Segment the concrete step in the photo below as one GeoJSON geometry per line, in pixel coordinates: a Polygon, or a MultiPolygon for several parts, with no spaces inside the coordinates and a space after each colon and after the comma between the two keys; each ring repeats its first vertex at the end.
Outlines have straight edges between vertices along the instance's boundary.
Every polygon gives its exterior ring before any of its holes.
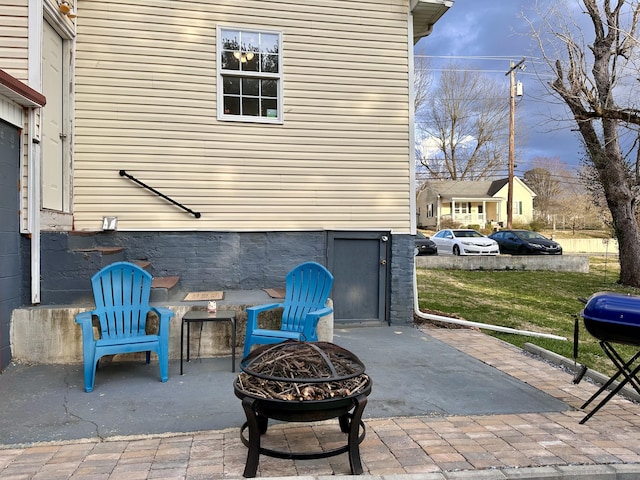
{"type": "Polygon", "coordinates": [[[146,271],[149,271],[151,264],[152,263],[146,260],[135,260],[131,262],[146,271]]]}
{"type": "Polygon", "coordinates": [[[168,301],[172,293],[177,290],[177,286],[181,277],[175,276],[168,276],[164,277],[153,277],[152,286],[150,298],[150,302],[164,302],[168,301]]]}
{"type": "Polygon", "coordinates": [[[77,254],[82,254],[83,256],[94,257],[101,268],[115,262],[125,260],[124,255],[125,251],[125,247],[102,247],[94,246],[96,247],[80,248],[71,250],[72,253],[77,254]]]}

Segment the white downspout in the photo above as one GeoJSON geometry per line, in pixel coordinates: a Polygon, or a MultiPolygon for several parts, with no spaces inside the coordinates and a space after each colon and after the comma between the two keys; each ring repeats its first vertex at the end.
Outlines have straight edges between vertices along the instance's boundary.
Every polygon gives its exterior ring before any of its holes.
{"type": "Polygon", "coordinates": [[[40,167],[41,157],[41,151],[39,138],[35,134],[35,118],[36,112],[33,108],[29,115],[29,140],[28,167],[28,225],[31,236],[31,248],[30,252],[31,260],[31,304],[39,304],[41,291],[40,281],[41,277],[40,267],[41,263],[40,240],[40,185],[41,171],[40,167]]]}
{"type": "Polygon", "coordinates": [[[413,16],[411,12],[413,7],[411,6],[408,17],[408,49],[409,87],[409,147],[410,169],[409,173],[410,191],[409,201],[410,207],[410,234],[415,236],[417,228],[417,223],[416,212],[417,208],[416,181],[415,177],[416,173],[415,142],[415,84],[415,74],[414,69],[415,67],[413,41],[413,16]]]}
{"type": "Polygon", "coordinates": [[[527,336],[544,338],[567,341],[568,339],[564,337],[551,334],[533,332],[494,325],[476,322],[436,315],[423,313],[419,310],[417,282],[417,266],[414,261],[413,293],[414,303],[414,312],[416,316],[423,319],[478,328],[482,329],[527,336]]]}
{"type": "MultiPolygon", "coordinates": [[[[30,266],[31,288],[31,302],[39,305],[41,293],[40,277],[41,265],[40,236],[41,168],[41,156],[40,131],[36,132],[36,115],[39,114],[42,120],[42,110],[31,109],[29,116],[28,181],[28,229],[31,236],[31,262],[30,266]]],[[[42,92],[42,76],[41,72],[42,52],[41,46],[43,23],[43,0],[28,0],[28,21],[29,27],[28,40],[29,54],[28,63],[29,67],[28,76],[29,86],[42,92]]]]}

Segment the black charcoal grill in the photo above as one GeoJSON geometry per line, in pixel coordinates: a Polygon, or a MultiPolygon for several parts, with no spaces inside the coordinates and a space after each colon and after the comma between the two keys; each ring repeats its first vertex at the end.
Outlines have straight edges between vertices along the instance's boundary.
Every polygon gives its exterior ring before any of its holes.
{"type": "Polygon", "coordinates": [[[628,383],[640,394],[640,386],[637,376],[640,371],[640,363],[636,364],[640,356],[640,350],[629,359],[625,360],[614,348],[614,344],[620,344],[640,346],[640,297],[610,292],[599,292],[594,294],[586,301],[586,305],[581,313],[585,327],[590,334],[597,338],[602,349],[618,370],[609,379],[581,408],[585,408],[616,381],[621,377],[623,377],[601,402],[579,422],[583,424],[601,408],[628,383]]]}
{"type": "Polygon", "coordinates": [[[275,345],[263,345],[252,351],[241,363],[242,372],[234,382],[234,394],[241,399],[247,420],[240,429],[241,442],[249,449],[243,477],[256,477],[260,454],[283,459],[319,459],[348,452],[351,471],[355,475],[363,473],[358,445],[365,439],[365,427],[362,416],[372,385],[371,379],[364,373],[365,367],[353,353],[329,342],[305,342],[289,340],[275,345]],[[298,452],[275,450],[261,446],[261,435],[266,433],[269,419],[291,422],[311,422],[333,419],[338,418],[341,431],[347,434],[347,443],[334,449],[318,452],[298,452]],[[287,377],[282,374],[283,370],[287,372],[287,377]],[[244,434],[248,428],[248,438],[244,434]]]}

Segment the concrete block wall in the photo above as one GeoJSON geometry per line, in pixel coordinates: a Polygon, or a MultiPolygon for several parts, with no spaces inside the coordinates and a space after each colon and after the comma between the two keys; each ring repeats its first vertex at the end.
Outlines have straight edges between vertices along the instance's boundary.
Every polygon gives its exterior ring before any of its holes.
{"type": "MultiPolygon", "coordinates": [[[[107,263],[120,260],[150,260],[150,272],[154,277],[171,276],[180,276],[179,287],[183,292],[209,290],[244,290],[283,287],[286,275],[293,267],[305,261],[315,261],[322,264],[326,264],[326,232],[263,232],[259,233],[217,232],[97,232],[92,235],[81,235],[64,232],[43,232],[41,240],[42,262],[41,305],[59,305],[76,303],[79,299],[89,301],[92,299],[89,278],[107,263]],[[123,247],[122,256],[105,258],[104,253],[91,248],[123,247]]],[[[25,270],[24,275],[28,278],[29,272],[25,270]]]]}
{"type": "MultiPolygon", "coordinates": [[[[80,312],[89,310],[93,307],[35,307],[14,309],[11,325],[11,341],[13,361],[20,363],[37,364],[74,364],[83,362],[82,335],[80,326],[75,323],[75,315],[80,312]]],[[[191,337],[190,341],[192,356],[211,357],[231,354],[232,331],[230,322],[204,322],[201,335],[197,322],[191,325],[191,337]]],[[[176,313],[170,323],[169,358],[175,360],[180,358],[181,318],[191,308],[204,308],[204,304],[198,306],[179,304],[166,306],[176,313]]],[[[236,358],[241,360],[246,328],[246,307],[252,305],[224,305],[224,310],[234,310],[236,314],[236,358]]],[[[333,315],[327,315],[319,320],[317,331],[319,340],[333,342],[333,315]]],[[[278,329],[280,325],[280,309],[261,314],[259,321],[261,327],[278,329]]],[[[125,361],[137,361],[144,359],[144,353],[126,355],[125,361]]],[[[150,317],[148,327],[152,330],[157,323],[150,317]]],[[[331,299],[326,305],[332,306],[331,299]]]]}
{"type": "Polygon", "coordinates": [[[413,236],[407,235],[393,235],[392,240],[391,264],[390,307],[390,315],[391,323],[396,324],[413,324],[413,281],[414,259],[414,249],[415,241],[413,236]]]}
{"type": "Polygon", "coordinates": [[[533,255],[513,256],[509,255],[489,256],[465,256],[439,255],[437,256],[417,256],[415,263],[417,268],[431,268],[477,270],[527,270],[532,271],[539,270],[572,272],[589,273],[589,256],[573,255],[553,255],[549,256],[533,255]]]}

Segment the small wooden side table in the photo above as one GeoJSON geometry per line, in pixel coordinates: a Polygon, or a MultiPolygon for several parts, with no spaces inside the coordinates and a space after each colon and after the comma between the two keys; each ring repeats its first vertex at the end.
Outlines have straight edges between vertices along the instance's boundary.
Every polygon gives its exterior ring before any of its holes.
{"type": "Polygon", "coordinates": [[[190,310],[182,317],[181,334],[181,349],[180,374],[183,375],[183,362],[184,340],[184,335],[185,323],[187,327],[187,362],[190,362],[190,325],[194,322],[212,322],[227,321],[231,323],[232,331],[231,349],[232,353],[232,372],[235,372],[236,325],[235,311],[229,310],[219,310],[215,313],[211,313],[206,310],[190,310]]]}

